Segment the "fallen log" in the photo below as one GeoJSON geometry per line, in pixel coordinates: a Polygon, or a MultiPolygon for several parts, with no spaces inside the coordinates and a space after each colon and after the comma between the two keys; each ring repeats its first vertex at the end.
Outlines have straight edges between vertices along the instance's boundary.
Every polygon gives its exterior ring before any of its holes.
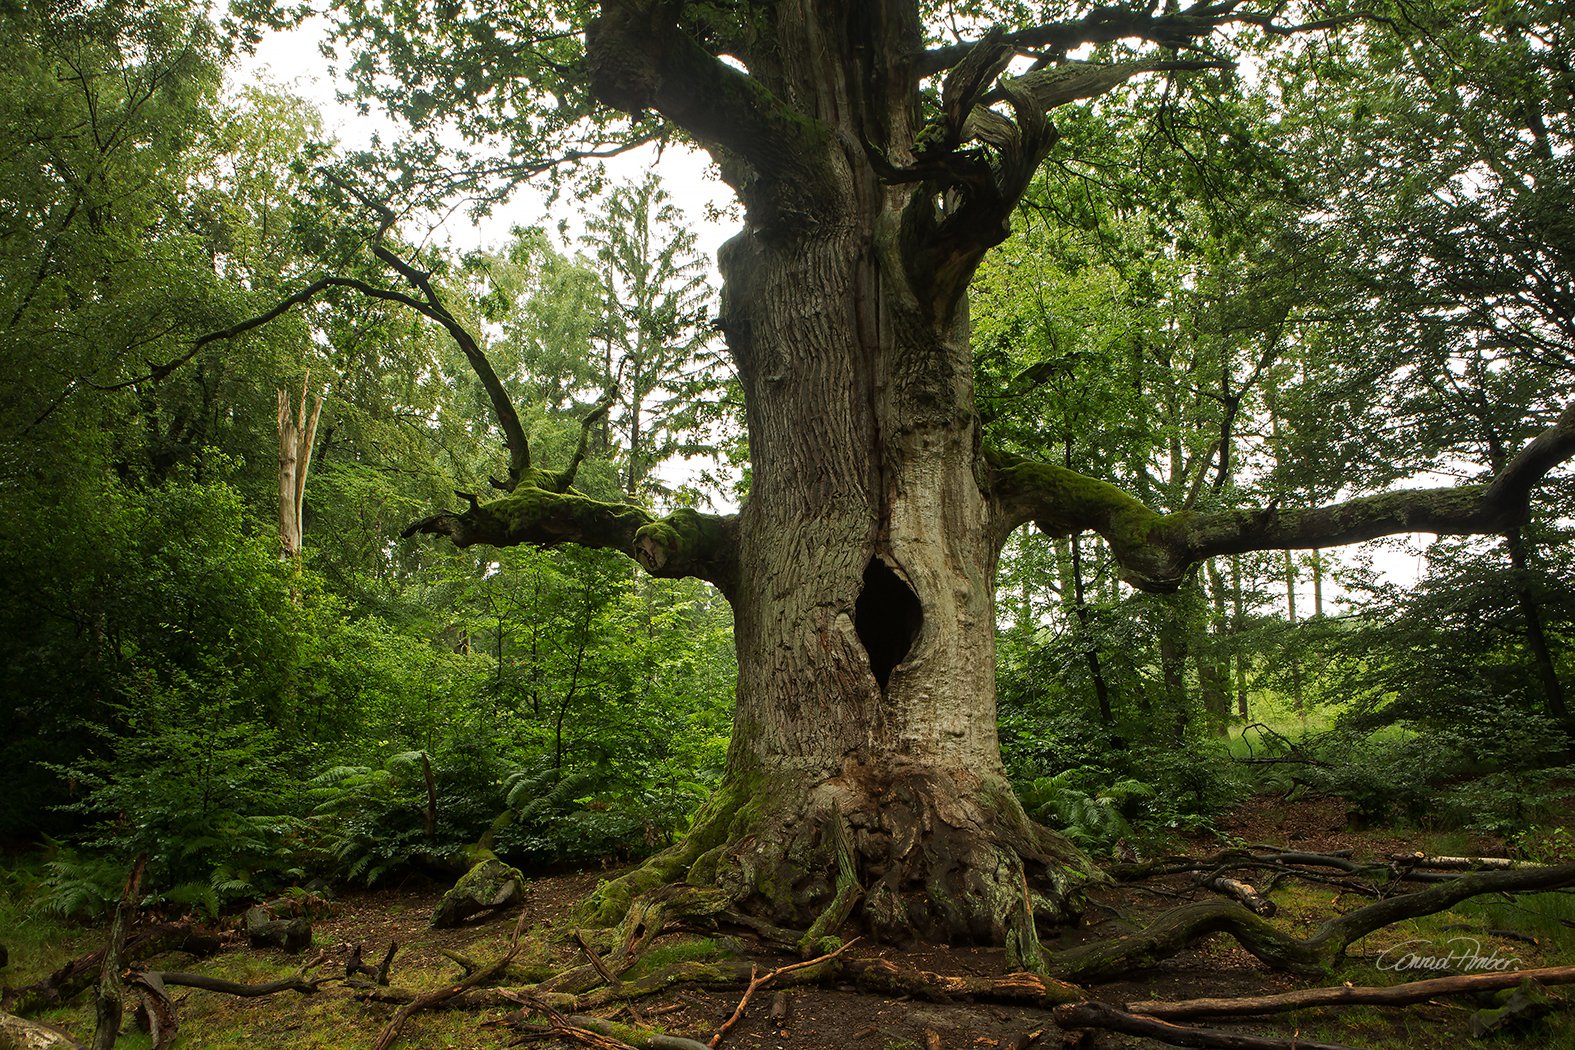
{"type": "Polygon", "coordinates": [[[1127,1011],[1152,1017],[1174,1020],[1204,1017],[1251,1016],[1316,1007],[1358,1005],[1405,1006],[1443,995],[1455,995],[1514,988],[1527,979],[1542,984],[1575,983],[1575,965],[1455,976],[1421,980],[1393,986],[1350,986],[1320,987],[1262,996],[1231,998],[1203,998],[1173,1001],[1139,1001],[1126,1003],[1127,1011]]]}
{"type": "Polygon", "coordinates": [[[1388,854],[1389,860],[1398,865],[1434,869],[1463,870],[1480,870],[1487,869],[1499,870],[1546,866],[1535,862],[1500,857],[1432,856],[1419,852],[1399,852],[1388,854]]]}
{"type": "Polygon", "coordinates": [[[1196,879],[1199,885],[1236,901],[1258,915],[1270,918],[1276,914],[1277,908],[1273,901],[1260,893],[1253,885],[1240,880],[1231,878],[1219,872],[1205,874],[1201,872],[1196,879]]]}
{"type": "MultiPolygon", "coordinates": [[[[100,973],[105,953],[103,947],[64,964],[48,977],[31,985],[6,990],[2,1006],[13,1013],[27,1014],[65,1004],[89,988],[100,973]]],[[[215,931],[185,922],[168,922],[141,928],[128,933],[122,953],[122,962],[129,964],[168,952],[180,951],[197,956],[210,955],[219,949],[220,939],[215,931]]]]}
{"type": "Polygon", "coordinates": [[[1173,956],[1206,934],[1224,932],[1269,966],[1291,972],[1320,976],[1342,957],[1350,943],[1393,923],[1442,911],[1464,900],[1486,893],[1548,890],[1575,884],[1575,863],[1556,866],[1466,873],[1422,890],[1387,898],[1327,921],[1307,939],[1294,938],[1239,904],[1215,901],[1184,905],[1159,915],[1148,927],[1122,938],[1093,943],[1051,954],[1046,960],[1047,971],[1063,981],[1084,982],[1115,979],[1173,956]]]}
{"type": "Polygon", "coordinates": [[[1092,1001],[1059,1007],[1055,1013],[1056,1023],[1064,1029],[1098,1028],[1151,1038],[1174,1046],[1236,1050],[1354,1050],[1347,1045],[1316,1042],[1297,1037],[1290,1039],[1256,1036],[1210,1029],[1187,1027],[1117,1009],[1106,1004],[1092,1001]]]}

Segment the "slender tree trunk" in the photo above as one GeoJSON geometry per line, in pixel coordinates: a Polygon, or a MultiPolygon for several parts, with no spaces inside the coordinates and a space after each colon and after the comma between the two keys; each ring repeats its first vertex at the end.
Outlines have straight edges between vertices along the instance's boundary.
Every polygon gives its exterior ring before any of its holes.
{"type": "Polygon", "coordinates": [[[1540,605],[1530,584],[1528,564],[1528,545],[1521,530],[1516,528],[1505,533],[1512,568],[1516,575],[1518,601],[1526,627],[1527,646],[1543,693],[1545,714],[1563,727],[1567,736],[1575,741],[1575,721],[1571,717],[1564,690],[1550,647],[1540,605]]]}
{"type": "Polygon", "coordinates": [[[1232,632],[1236,640],[1234,656],[1237,714],[1244,723],[1249,719],[1248,676],[1248,658],[1240,639],[1245,627],[1245,603],[1242,584],[1239,556],[1231,556],[1232,632]]]}
{"type": "Polygon", "coordinates": [[[1323,585],[1324,569],[1321,551],[1317,549],[1312,549],[1309,554],[1312,573],[1314,612],[1314,618],[1322,618],[1324,614],[1324,606],[1323,585]]]}
{"type": "Polygon", "coordinates": [[[307,407],[309,376],[303,383],[298,411],[293,413],[289,393],[281,387],[278,391],[278,439],[279,529],[282,557],[291,560],[299,559],[302,544],[304,491],[311,460],[312,448],[323,401],[319,394],[308,416],[307,407]]]}
{"type": "Polygon", "coordinates": [[[1231,713],[1229,690],[1230,664],[1230,619],[1227,613],[1225,587],[1222,576],[1212,558],[1205,565],[1209,586],[1209,615],[1197,658],[1200,694],[1213,733],[1224,736],[1231,713]]]}
{"type": "Polygon", "coordinates": [[[1106,679],[1092,627],[1092,617],[1087,604],[1082,570],[1081,541],[1077,535],[1070,538],[1070,575],[1073,588],[1074,607],[1082,636],[1082,646],[1095,695],[1097,708],[1101,724],[1108,727],[1114,725],[1114,719],[1109,686],[1106,679]]]}
{"type": "Polygon", "coordinates": [[[1293,710],[1299,714],[1303,714],[1304,704],[1302,670],[1299,643],[1294,629],[1298,623],[1298,617],[1296,595],[1297,575],[1294,555],[1289,549],[1282,553],[1286,584],[1286,599],[1287,621],[1292,629],[1289,646],[1289,659],[1291,675],[1292,701],[1293,710]]]}

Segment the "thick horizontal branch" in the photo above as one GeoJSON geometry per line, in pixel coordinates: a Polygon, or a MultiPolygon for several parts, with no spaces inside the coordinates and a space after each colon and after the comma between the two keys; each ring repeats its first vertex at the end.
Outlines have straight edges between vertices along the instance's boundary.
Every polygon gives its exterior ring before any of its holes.
{"type": "MultiPolygon", "coordinates": [[[[1002,42],[1018,54],[1064,53],[1087,44],[1107,43],[1123,39],[1142,39],[1170,47],[1184,47],[1232,22],[1249,21],[1259,25],[1272,21],[1260,13],[1237,14],[1238,0],[1210,4],[1200,3],[1173,13],[1156,14],[1151,6],[1134,7],[1110,6],[1096,8],[1078,20],[1029,27],[1001,36],[1002,42]]],[[[963,42],[929,50],[918,61],[920,75],[933,75],[956,66],[977,46],[975,42],[963,42]]]]}
{"type": "Polygon", "coordinates": [[[1092,943],[1052,954],[1046,961],[1048,972],[1061,980],[1086,982],[1117,979],[1171,957],[1207,934],[1224,932],[1271,968],[1319,976],[1340,960],[1352,943],[1379,929],[1407,919],[1434,914],[1470,898],[1493,892],[1527,892],[1562,888],[1575,883],[1575,863],[1541,868],[1471,873],[1418,891],[1387,898],[1331,919],[1307,938],[1295,938],[1237,903],[1217,901],[1185,905],[1159,915],[1147,928],[1120,939],[1092,943]]]}
{"type": "Polygon", "coordinates": [[[618,550],[636,559],[650,574],[665,577],[693,576],[714,583],[726,594],[730,592],[735,560],[734,518],[681,509],[659,519],[637,505],[604,503],[569,489],[558,491],[538,483],[538,476],[546,473],[532,470],[513,492],[483,505],[472,496],[469,510],[439,513],[410,525],[402,534],[407,538],[420,533],[446,536],[461,548],[479,544],[501,547],[529,544],[549,546],[567,542],[594,548],[618,550]]]}
{"type": "Polygon", "coordinates": [[[1162,515],[1115,486],[1062,467],[994,454],[993,492],[1001,510],[1002,535],[1028,520],[1055,536],[1094,530],[1108,542],[1125,581],[1146,590],[1165,591],[1177,588],[1192,565],[1208,557],[1260,550],[1324,548],[1407,532],[1465,535],[1501,532],[1525,521],[1530,495],[1551,469],[1575,456],[1575,406],[1571,405],[1486,484],[1389,492],[1311,509],[1241,509],[1202,514],[1186,511],[1162,515]]]}

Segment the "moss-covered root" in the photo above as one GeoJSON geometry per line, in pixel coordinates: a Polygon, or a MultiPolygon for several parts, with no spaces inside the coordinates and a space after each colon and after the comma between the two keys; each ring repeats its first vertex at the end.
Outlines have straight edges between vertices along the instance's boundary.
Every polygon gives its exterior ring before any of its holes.
{"type": "Polygon", "coordinates": [[[1395,896],[1329,920],[1307,939],[1296,939],[1234,901],[1211,901],[1183,906],[1164,913],[1142,931],[1119,939],[1096,942],[1053,954],[1046,961],[1047,971],[1062,979],[1083,982],[1115,979],[1173,956],[1202,937],[1215,932],[1225,932],[1263,962],[1279,970],[1321,976],[1338,963],[1351,943],[1385,926],[1442,911],[1466,899],[1487,893],[1537,891],[1575,885],[1575,863],[1540,868],[1477,872],[1412,893],[1395,896]]]}
{"type": "Polygon", "coordinates": [[[815,919],[796,945],[802,957],[808,959],[835,946],[828,943],[847,920],[863,891],[858,879],[854,849],[849,828],[834,804],[827,825],[835,852],[838,871],[835,894],[831,902],[815,919]]]}
{"type": "Polygon", "coordinates": [[[915,766],[879,775],[865,769],[810,785],[792,777],[733,777],[709,800],[686,839],[615,881],[604,884],[571,917],[576,926],[605,931],[593,941],[609,955],[628,955],[661,929],[725,919],[753,926],[769,940],[813,956],[851,917],[880,940],[898,944],[920,937],[940,942],[1009,943],[1016,968],[1039,970],[1041,961],[1034,921],[1065,921],[1074,915],[1080,887],[1102,876],[1068,841],[1029,821],[1004,782],[982,781],[972,774],[915,766]]]}

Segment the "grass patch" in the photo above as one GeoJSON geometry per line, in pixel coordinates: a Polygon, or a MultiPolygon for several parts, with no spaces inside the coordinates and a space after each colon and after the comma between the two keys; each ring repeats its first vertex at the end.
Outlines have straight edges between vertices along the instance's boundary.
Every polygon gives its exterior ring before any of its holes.
{"type": "Polygon", "coordinates": [[[639,959],[624,976],[624,980],[635,980],[679,963],[694,961],[710,961],[732,954],[719,946],[715,939],[707,938],[689,938],[654,947],[639,959]]]}

